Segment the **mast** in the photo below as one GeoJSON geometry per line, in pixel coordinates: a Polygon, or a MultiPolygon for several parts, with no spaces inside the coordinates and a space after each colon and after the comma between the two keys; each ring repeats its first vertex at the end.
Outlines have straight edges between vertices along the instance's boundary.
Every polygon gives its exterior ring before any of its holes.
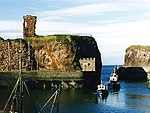
{"type": "Polygon", "coordinates": [[[22,100],[23,102],[23,88],[22,77],[21,73],[22,75],[22,59],[21,61],[22,55],[21,43],[21,39],[20,37],[20,42],[19,55],[19,113],[23,113],[22,100]]]}
{"type": "Polygon", "coordinates": [[[28,69],[31,69],[32,71],[30,63],[31,60],[29,59],[31,59],[30,56],[30,42],[28,40],[28,69]]]}
{"type": "MultiPolygon", "coordinates": [[[[8,104],[12,97],[13,101],[10,109],[10,112],[13,113],[11,112],[16,113],[16,111],[17,110],[18,110],[17,112],[19,113],[23,113],[23,88],[22,73],[22,46],[21,37],[20,39],[20,43],[19,47],[20,45],[18,52],[18,71],[19,69],[18,74],[19,74],[18,79],[14,87],[8,100],[7,101],[5,106],[4,107],[3,112],[5,112],[5,111],[8,106],[8,104]]],[[[8,42],[8,53],[10,49],[9,47],[10,45],[8,42]]]]}
{"type": "Polygon", "coordinates": [[[11,71],[11,61],[10,48],[10,42],[8,40],[8,64],[9,62],[8,66],[8,70],[11,71]]]}

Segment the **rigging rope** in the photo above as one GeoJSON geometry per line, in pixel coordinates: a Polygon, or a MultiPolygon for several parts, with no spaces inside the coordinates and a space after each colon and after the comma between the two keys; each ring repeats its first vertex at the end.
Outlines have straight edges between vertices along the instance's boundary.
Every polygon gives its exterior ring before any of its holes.
{"type": "Polygon", "coordinates": [[[52,105],[52,107],[50,113],[52,113],[56,100],[56,99],[58,92],[56,92],[52,105]]]}
{"type": "Polygon", "coordinates": [[[40,113],[47,105],[50,101],[57,93],[57,91],[60,91],[58,90],[60,89],[56,90],[53,94],[44,105],[40,110],[38,113],[40,113]]]}
{"type": "Polygon", "coordinates": [[[18,79],[11,93],[9,97],[3,110],[3,113],[6,109],[6,107],[7,107],[10,100],[14,92],[17,88],[19,81],[19,79],[18,79]]]}
{"type": "MultiPolygon", "coordinates": [[[[36,102],[40,108],[41,110],[42,107],[41,106],[35,97],[32,95],[31,94],[28,89],[27,85],[24,81],[24,85],[27,92],[30,97],[32,96],[33,98],[36,102]]],[[[43,112],[45,113],[45,111],[43,112]]],[[[34,107],[35,109],[35,106],[34,107]]],[[[37,110],[36,109],[36,111],[37,111],[37,110]]]]}
{"type": "Polygon", "coordinates": [[[11,106],[10,111],[15,111],[16,107],[17,103],[18,105],[17,98],[17,94],[16,96],[17,92],[17,87],[14,92],[13,100],[11,106]]]}

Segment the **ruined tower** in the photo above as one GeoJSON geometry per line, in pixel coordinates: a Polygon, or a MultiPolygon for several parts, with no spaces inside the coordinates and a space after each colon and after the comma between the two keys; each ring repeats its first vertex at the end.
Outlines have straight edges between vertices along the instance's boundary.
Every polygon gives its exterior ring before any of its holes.
{"type": "Polygon", "coordinates": [[[35,24],[36,26],[36,21],[37,17],[36,16],[26,15],[27,16],[23,16],[24,21],[23,24],[23,36],[26,37],[32,37],[36,36],[35,31],[35,27],[36,29],[35,24]]]}

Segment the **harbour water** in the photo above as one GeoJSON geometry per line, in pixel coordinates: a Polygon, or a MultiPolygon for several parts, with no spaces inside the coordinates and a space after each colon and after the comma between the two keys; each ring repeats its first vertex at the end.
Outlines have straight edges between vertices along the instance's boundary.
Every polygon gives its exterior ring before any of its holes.
{"type": "MultiPolygon", "coordinates": [[[[61,90],[60,97],[59,109],[59,113],[150,113],[150,90],[147,86],[147,82],[130,82],[120,81],[121,87],[120,91],[116,92],[109,92],[109,94],[105,101],[104,99],[98,103],[97,101],[97,97],[95,93],[95,91],[88,89],[83,88],[69,89],[65,89],[61,90]]],[[[39,104],[38,106],[39,103],[42,107],[45,103],[50,97],[55,90],[33,89],[29,89],[32,96],[32,98],[29,97],[25,91],[24,97],[23,106],[25,113],[37,113],[40,109],[39,104]],[[35,99],[32,101],[33,97],[35,99]],[[37,104],[36,100],[37,101],[39,102],[37,104]]],[[[0,91],[0,109],[4,109],[3,108],[10,94],[12,89],[8,88],[1,88],[0,91]]],[[[114,69],[114,65],[104,65],[102,69],[102,77],[103,83],[107,83],[112,70],[114,69]]],[[[49,103],[44,109],[44,111],[40,113],[49,113],[51,107],[51,103],[49,103]]],[[[54,113],[56,113],[56,106],[54,110],[54,113]]]]}

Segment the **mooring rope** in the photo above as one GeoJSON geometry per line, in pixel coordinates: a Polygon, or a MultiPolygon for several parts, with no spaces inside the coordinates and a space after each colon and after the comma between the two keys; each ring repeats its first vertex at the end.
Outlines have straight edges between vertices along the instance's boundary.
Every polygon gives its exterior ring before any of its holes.
{"type": "Polygon", "coordinates": [[[58,93],[58,91],[57,91],[54,98],[51,109],[50,113],[52,113],[56,100],[58,93]]]}
{"type": "Polygon", "coordinates": [[[40,110],[38,113],[40,113],[47,105],[50,101],[57,93],[57,91],[60,89],[56,90],[53,94],[44,105],[40,110]]]}
{"type": "Polygon", "coordinates": [[[10,100],[12,96],[18,85],[19,81],[19,79],[18,79],[10,95],[7,101],[3,110],[3,113],[6,109],[6,107],[7,107],[10,100]]]}
{"type": "MultiPolygon", "coordinates": [[[[31,94],[29,91],[27,86],[25,82],[23,82],[26,90],[27,92],[27,93],[31,99],[32,101],[31,94]]],[[[33,97],[34,99],[37,103],[41,110],[41,107],[37,100],[33,97]]],[[[36,108],[33,101],[32,100],[33,106],[35,111],[37,112],[36,108]]],[[[44,113],[45,113],[45,112],[44,111],[44,113]]]]}
{"type": "Polygon", "coordinates": [[[16,97],[18,95],[15,95],[17,92],[17,87],[14,92],[14,95],[16,96],[13,96],[13,100],[11,106],[10,111],[13,111],[13,109],[16,105],[18,103],[17,100],[14,99],[18,99],[16,97]]]}

